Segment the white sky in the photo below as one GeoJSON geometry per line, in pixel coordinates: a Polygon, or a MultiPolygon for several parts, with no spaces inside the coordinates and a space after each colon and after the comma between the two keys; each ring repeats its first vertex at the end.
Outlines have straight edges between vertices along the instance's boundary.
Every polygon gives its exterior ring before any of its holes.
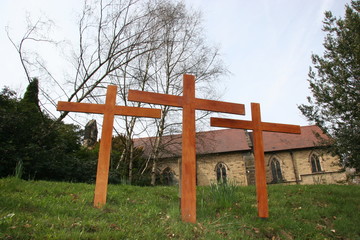
{"type": "MultiPolygon", "coordinates": [[[[223,60],[228,67],[232,74],[222,79],[226,90],[221,100],[246,104],[247,115],[241,119],[250,119],[250,102],[256,102],[261,103],[262,121],[292,124],[308,125],[307,121],[298,110],[297,105],[306,103],[306,98],[310,93],[308,89],[307,75],[311,61],[311,53],[322,54],[324,34],[321,30],[324,11],[329,10],[336,16],[343,16],[345,4],[351,0],[185,0],[188,5],[203,12],[204,24],[206,34],[210,43],[220,46],[223,60]]],[[[33,19],[45,15],[56,23],[57,27],[54,31],[55,37],[61,39],[76,39],[76,20],[82,6],[82,1],[74,0],[0,0],[0,63],[1,69],[0,88],[6,85],[20,93],[24,91],[28,83],[15,50],[8,39],[4,27],[9,26],[11,36],[18,42],[24,32],[26,24],[25,17],[29,13],[33,19]]],[[[56,68],[57,55],[62,53],[49,53],[48,60],[50,69],[61,76],[60,72],[56,68]]]]}

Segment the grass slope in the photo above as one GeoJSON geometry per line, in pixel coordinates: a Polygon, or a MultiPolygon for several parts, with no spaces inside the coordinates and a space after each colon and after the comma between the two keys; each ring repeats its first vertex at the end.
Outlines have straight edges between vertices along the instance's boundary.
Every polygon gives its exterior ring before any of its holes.
{"type": "Polygon", "coordinates": [[[360,186],[319,185],[307,186],[268,186],[269,196],[270,218],[266,220],[257,218],[255,194],[255,187],[216,186],[208,187],[198,187],[197,217],[198,221],[196,224],[183,223],[180,219],[179,204],[176,187],[140,187],[124,185],[110,185],[108,191],[108,203],[103,209],[96,209],[92,207],[94,185],[38,181],[25,181],[13,178],[0,179],[0,239],[360,239],[360,186]]]}

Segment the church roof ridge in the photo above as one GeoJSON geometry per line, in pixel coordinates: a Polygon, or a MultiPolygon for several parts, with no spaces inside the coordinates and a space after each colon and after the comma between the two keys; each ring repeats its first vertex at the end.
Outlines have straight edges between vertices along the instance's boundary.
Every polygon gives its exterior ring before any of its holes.
{"type": "MultiPolygon", "coordinates": [[[[248,151],[252,150],[252,132],[241,129],[220,129],[198,132],[196,134],[196,150],[197,154],[205,154],[220,153],[242,151],[248,151]]],[[[309,125],[307,126],[301,126],[301,134],[292,134],[272,132],[263,132],[264,146],[264,151],[267,152],[281,151],[295,149],[301,149],[317,147],[320,143],[318,136],[324,139],[330,139],[317,125],[309,125]]],[[[164,145],[162,149],[162,157],[170,157],[181,156],[181,134],[163,136],[162,140],[164,145]]],[[[156,137],[147,137],[143,138],[138,138],[134,139],[135,146],[142,146],[146,155],[151,154],[151,145],[155,138],[156,137]]]]}

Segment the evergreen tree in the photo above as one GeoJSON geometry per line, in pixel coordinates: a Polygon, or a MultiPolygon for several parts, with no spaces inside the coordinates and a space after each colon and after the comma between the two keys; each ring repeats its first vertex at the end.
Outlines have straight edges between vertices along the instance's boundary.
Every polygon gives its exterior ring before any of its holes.
{"type": "Polygon", "coordinates": [[[34,78],[29,84],[27,88],[23,98],[21,101],[21,103],[24,103],[33,104],[37,106],[39,101],[38,95],[39,93],[39,83],[37,78],[34,78]]]}
{"type": "Polygon", "coordinates": [[[96,172],[96,163],[97,155],[86,149],[82,149],[80,141],[81,137],[81,132],[78,126],[55,121],[46,115],[42,113],[38,107],[38,80],[34,79],[29,85],[22,100],[18,100],[14,91],[5,88],[0,95],[0,177],[4,177],[12,175],[17,171],[18,175],[25,179],[63,180],[70,181],[75,181],[90,182],[94,181],[96,172]],[[22,174],[18,174],[20,169],[22,169],[22,174]]]}
{"type": "Polygon", "coordinates": [[[312,61],[315,68],[310,68],[309,75],[310,88],[313,96],[308,98],[309,105],[304,104],[298,107],[306,117],[320,126],[332,137],[331,146],[331,150],[335,153],[341,156],[343,164],[346,166],[355,167],[359,172],[360,168],[360,65],[360,0],[351,1],[351,5],[346,5],[345,10],[345,17],[337,19],[331,12],[326,12],[324,22],[323,31],[327,33],[324,43],[325,51],[322,57],[316,54],[312,55],[312,61]]]}

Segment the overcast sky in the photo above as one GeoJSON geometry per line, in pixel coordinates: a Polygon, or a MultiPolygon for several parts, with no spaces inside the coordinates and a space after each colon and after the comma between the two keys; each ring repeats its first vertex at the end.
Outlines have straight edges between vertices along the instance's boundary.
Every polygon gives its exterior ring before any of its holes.
{"type": "MultiPolygon", "coordinates": [[[[261,103],[262,121],[304,125],[308,124],[297,108],[298,104],[306,103],[306,98],[309,94],[307,78],[312,53],[322,54],[324,34],[321,30],[324,11],[329,10],[336,16],[343,16],[345,4],[351,0],[186,0],[187,5],[203,12],[204,26],[209,43],[220,47],[224,62],[232,74],[222,80],[226,89],[222,99],[226,101],[246,104],[247,116],[241,119],[249,119],[250,113],[250,102],[256,102],[261,103]]],[[[0,87],[8,86],[22,94],[28,83],[16,52],[7,37],[5,27],[9,26],[10,35],[16,40],[20,39],[25,30],[27,13],[34,19],[45,15],[55,22],[57,26],[54,30],[55,37],[62,39],[71,39],[76,32],[76,21],[82,6],[81,1],[75,0],[0,0],[0,47],[1,53],[0,62],[1,70],[0,87]]]]}

